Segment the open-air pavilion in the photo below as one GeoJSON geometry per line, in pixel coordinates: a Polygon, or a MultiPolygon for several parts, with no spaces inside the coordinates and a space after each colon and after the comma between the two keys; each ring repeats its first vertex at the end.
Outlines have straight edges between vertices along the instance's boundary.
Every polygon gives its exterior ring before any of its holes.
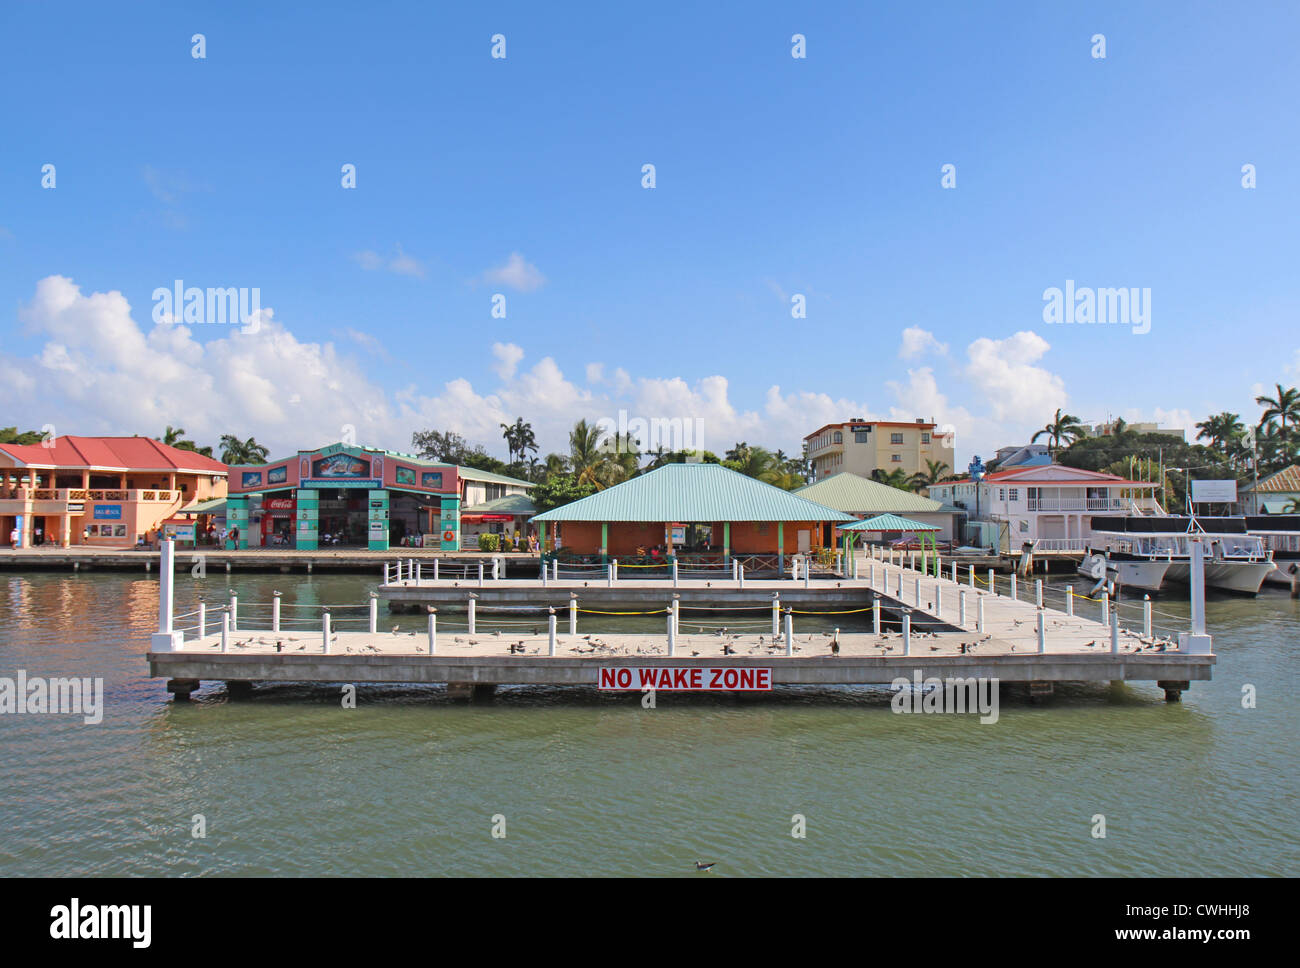
{"type": "Polygon", "coordinates": [[[926,554],[926,539],[929,538],[930,551],[937,553],[936,534],[942,530],[939,526],[918,521],[890,513],[884,513],[846,525],[840,525],[838,529],[843,535],[845,560],[849,560],[851,536],[862,533],[864,540],[868,534],[875,534],[881,541],[888,540],[887,535],[896,534],[901,537],[907,534],[914,534],[918,537],[922,553],[926,554]]]}
{"type": "Polygon", "coordinates": [[[715,463],[683,463],[666,465],[579,500],[535,516],[532,521],[545,530],[545,553],[602,562],[616,557],[622,564],[680,560],[728,565],[733,557],[742,559],[748,567],[784,571],[788,553],[811,555],[831,544],[823,539],[823,524],[852,522],[852,516],[823,506],[715,463]]]}

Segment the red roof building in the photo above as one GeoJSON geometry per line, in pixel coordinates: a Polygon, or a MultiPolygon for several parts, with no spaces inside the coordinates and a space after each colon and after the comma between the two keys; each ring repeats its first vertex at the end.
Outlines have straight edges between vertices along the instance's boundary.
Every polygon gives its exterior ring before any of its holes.
{"type": "Polygon", "coordinates": [[[86,544],[104,547],[133,547],[140,539],[153,540],[161,523],[192,504],[225,496],[228,468],[218,460],[145,437],[96,437],[62,436],[31,445],[0,444],[0,546],[63,546],[86,544]]]}

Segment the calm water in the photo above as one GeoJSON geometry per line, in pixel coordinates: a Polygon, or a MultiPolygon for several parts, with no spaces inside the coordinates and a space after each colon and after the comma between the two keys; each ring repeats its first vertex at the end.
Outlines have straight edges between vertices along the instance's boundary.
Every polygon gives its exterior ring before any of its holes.
{"type": "MultiPolygon", "coordinates": [[[[106,574],[0,576],[0,675],[103,676],[106,710],[99,726],[68,716],[0,716],[0,875],[425,875],[446,874],[687,875],[695,858],[718,860],[720,875],[1221,875],[1298,873],[1296,803],[1300,801],[1299,603],[1272,591],[1255,600],[1213,600],[1208,612],[1219,658],[1213,683],[1194,683],[1181,705],[1167,705],[1155,685],[1073,688],[1041,706],[1004,700],[999,723],[981,726],[974,717],[893,715],[887,690],[798,691],[759,701],[661,695],[657,709],[644,710],[635,698],[543,689],[504,689],[493,704],[451,704],[441,691],[362,687],[358,709],[341,709],[336,688],[259,687],[250,699],[229,703],[222,686],[206,686],[190,704],[173,705],[161,680],[148,679],[144,656],[156,613],[156,580],[106,574]],[[1243,683],[1258,687],[1258,709],[1240,707],[1243,683]],[[1108,838],[1091,838],[1091,817],[1105,814],[1108,838]],[[796,812],[807,817],[807,839],[789,836],[796,812]],[[206,817],[207,838],[190,837],[193,815],[206,817]],[[507,837],[491,837],[496,814],[505,816],[507,837]]],[[[361,602],[370,580],[363,577],[224,576],[179,582],[178,611],[188,611],[200,590],[213,601],[235,588],[243,602],[269,601],[272,588],[284,589],[286,602],[361,602]]],[[[1161,600],[1156,608],[1185,616],[1186,602],[1161,600]]]]}

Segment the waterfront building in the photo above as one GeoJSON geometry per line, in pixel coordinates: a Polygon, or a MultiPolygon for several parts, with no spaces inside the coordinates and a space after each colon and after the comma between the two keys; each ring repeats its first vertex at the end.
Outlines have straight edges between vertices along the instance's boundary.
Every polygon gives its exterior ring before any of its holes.
{"type": "Polygon", "coordinates": [[[227,485],[227,467],[218,461],[192,451],[175,448],[148,437],[97,437],[61,436],[33,445],[0,444],[0,545],[10,546],[13,532],[18,531],[20,547],[34,546],[38,531],[44,546],[86,545],[111,548],[132,547],[141,539],[154,537],[160,527],[188,506],[225,496],[227,485]]]}
{"type": "Polygon", "coordinates": [[[938,461],[947,465],[949,474],[956,468],[952,435],[936,433],[936,423],[918,418],[913,422],[871,421],[856,419],[841,423],[828,424],[806,436],[804,440],[813,480],[819,481],[838,473],[845,472],[868,478],[878,469],[887,474],[901,468],[908,476],[929,471],[927,461],[938,461]]]}
{"type": "Polygon", "coordinates": [[[1239,505],[1243,513],[1259,515],[1264,514],[1284,514],[1294,501],[1300,507],[1300,465],[1293,464],[1259,479],[1257,486],[1254,482],[1239,486],[1239,505]]]}
{"type": "Polygon", "coordinates": [[[531,522],[547,529],[546,548],[580,556],[597,556],[601,559],[689,555],[694,558],[727,562],[734,556],[761,556],[783,570],[787,553],[809,554],[830,546],[824,524],[852,523],[853,517],[714,463],[671,463],[587,497],[535,516],[531,522]]]}
{"type": "MultiPolygon", "coordinates": [[[[796,495],[860,519],[874,518],[883,515],[891,515],[922,523],[926,529],[935,528],[939,540],[952,540],[962,534],[960,523],[967,513],[962,509],[919,494],[901,490],[848,472],[843,472],[793,491],[796,495]]],[[[832,525],[825,523],[823,543],[829,543],[832,525]]]]}
{"type": "MultiPolygon", "coordinates": [[[[1138,434],[1159,434],[1169,436],[1185,442],[1186,434],[1184,429],[1170,428],[1160,428],[1157,423],[1149,422],[1130,423],[1124,422],[1122,430],[1138,434]]],[[[1118,420],[1111,420],[1104,423],[1092,426],[1087,434],[1092,437],[1109,436],[1113,434],[1118,424],[1118,420]]]]}
{"type": "Polygon", "coordinates": [[[979,533],[976,542],[1006,552],[1018,551],[1024,542],[1033,542],[1043,551],[1082,551],[1091,535],[1092,514],[1164,515],[1165,511],[1153,495],[1158,484],[1124,479],[1115,475],[1054,464],[1046,466],[1026,466],[991,472],[977,483],[968,478],[928,486],[929,497],[968,511],[972,530],[979,533]]]}
{"type": "MultiPolygon", "coordinates": [[[[413,544],[452,552],[462,547],[462,510],[514,495],[526,495],[532,484],[512,477],[375,448],[337,443],[259,465],[238,465],[230,468],[230,487],[225,509],[227,527],[239,529],[239,547],[288,546],[309,550],[335,546],[361,546],[376,550],[413,544]]],[[[520,512],[512,520],[525,520],[520,512]]]]}

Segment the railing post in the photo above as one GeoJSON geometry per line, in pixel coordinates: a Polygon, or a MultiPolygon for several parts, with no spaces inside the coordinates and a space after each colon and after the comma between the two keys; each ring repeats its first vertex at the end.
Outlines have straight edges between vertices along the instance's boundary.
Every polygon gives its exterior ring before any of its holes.
{"type": "Polygon", "coordinates": [[[667,647],[669,656],[675,656],[676,646],[676,632],[673,608],[671,604],[666,608],[667,616],[667,647]]]}
{"type": "Polygon", "coordinates": [[[1144,594],[1143,619],[1144,636],[1149,639],[1152,635],[1152,608],[1150,594],[1144,594]]]}
{"type": "Polygon", "coordinates": [[[786,656],[793,656],[793,650],[792,612],[792,608],[787,608],[785,613],[784,626],[784,635],[786,651],[786,656]]]}
{"type": "Polygon", "coordinates": [[[437,633],[436,628],[436,621],[437,609],[433,606],[426,606],[428,614],[427,623],[427,633],[429,653],[432,656],[436,654],[437,633]]]}
{"type": "Polygon", "coordinates": [[[1018,601],[1018,581],[1017,574],[1014,570],[1010,577],[1010,596],[1013,601],[1018,601]]]}
{"type": "Polygon", "coordinates": [[[937,618],[942,618],[942,589],[940,584],[936,581],[935,588],[935,614],[937,618]]]}
{"type": "Polygon", "coordinates": [[[577,636],[577,630],[578,602],[575,594],[571,593],[569,604],[569,632],[570,636],[577,636]]]}
{"type": "Polygon", "coordinates": [[[1109,624],[1111,611],[1110,604],[1110,597],[1108,591],[1103,591],[1101,600],[1102,624],[1109,624]]]}
{"type": "Polygon", "coordinates": [[[231,593],[229,601],[230,627],[232,631],[236,631],[238,627],[237,618],[237,594],[231,593]]]}
{"type": "Polygon", "coordinates": [[[467,601],[467,634],[476,634],[476,602],[477,596],[471,593],[467,601]]]}
{"type": "Polygon", "coordinates": [[[951,562],[951,579],[955,585],[959,580],[958,564],[955,560],[951,562]]]}
{"type": "Polygon", "coordinates": [[[977,597],[977,633],[983,635],[985,630],[984,603],[984,597],[982,594],[977,597]]]}
{"type": "Polygon", "coordinates": [[[482,588],[484,580],[484,567],[481,558],[478,562],[478,586],[482,588]]]}
{"type": "Polygon", "coordinates": [[[422,561],[417,560],[415,563],[415,580],[418,585],[422,580],[422,561]]]}
{"type": "Polygon", "coordinates": [[[674,628],[680,632],[680,596],[674,593],[672,605],[672,613],[674,628]]]}
{"type": "Polygon", "coordinates": [[[1066,613],[1069,617],[1074,615],[1074,598],[1073,585],[1066,586],[1066,613]]]}
{"type": "Polygon", "coordinates": [[[230,629],[229,612],[222,612],[220,650],[223,654],[228,651],[228,644],[230,629]]]}
{"type": "Polygon", "coordinates": [[[920,579],[919,576],[914,579],[914,605],[919,608],[920,604],[920,579]]]}
{"type": "Polygon", "coordinates": [[[199,599],[198,616],[198,638],[201,639],[206,635],[206,606],[204,600],[201,595],[199,599]]]}
{"type": "Polygon", "coordinates": [[[499,559],[494,555],[492,562],[492,580],[495,581],[499,580],[499,559]]]}
{"type": "Polygon", "coordinates": [[[329,610],[326,606],[322,612],[322,630],[323,654],[330,654],[331,627],[329,610]]]}
{"type": "Polygon", "coordinates": [[[994,574],[994,569],[990,567],[987,570],[987,581],[990,594],[997,595],[994,574]]]}
{"type": "Polygon", "coordinates": [[[896,595],[900,602],[903,600],[903,570],[901,566],[897,574],[897,582],[896,595]]]}
{"type": "Polygon", "coordinates": [[[1042,579],[1036,579],[1035,581],[1036,601],[1037,608],[1043,608],[1043,583],[1042,579]]]}
{"type": "Polygon", "coordinates": [[[1037,641],[1039,654],[1046,653],[1045,628],[1045,612],[1040,606],[1037,611],[1037,641]]]}
{"type": "Polygon", "coordinates": [[[737,561],[736,564],[737,565],[738,587],[743,588],[745,579],[744,574],[744,565],[737,561]]]}
{"type": "Polygon", "coordinates": [[[553,606],[548,609],[548,655],[555,656],[557,648],[557,619],[555,609],[553,606]]]}
{"type": "Polygon", "coordinates": [[[433,575],[433,579],[436,583],[439,579],[439,559],[435,557],[433,560],[433,566],[434,570],[433,575]]]}
{"type": "Polygon", "coordinates": [[[876,570],[875,559],[869,562],[869,586],[875,589],[876,583],[876,570]]]}
{"type": "Polygon", "coordinates": [[[1118,609],[1114,609],[1110,616],[1110,650],[1112,654],[1118,654],[1119,650],[1119,620],[1118,609]]]}
{"type": "Polygon", "coordinates": [[[559,561],[557,556],[552,563],[552,577],[557,583],[559,580],[559,561]]]}
{"type": "Polygon", "coordinates": [[[377,594],[372,591],[369,592],[368,609],[368,630],[371,635],[377,634],[377,619],[378,615],[377,598],[377,594]]]}
{"type": "Polygon", "coordinates": [[[973,565],[968,566],[969,576],[969,585],[973,590],[975,587],[975,569],[973,565]]]}
{"type": "Polygon", "coordinates": [[[549,568],[544,558],[542,559],[540,571],[540,579],[542,587],[547,587],[548,581],[548,574],[549,568]]]}
{"type": "Polygon", "coordinates": [[[281,628],[281,600],[282,594],[279,590],[273,591],[272,610],[272,632],[279,632],[281,628]]]}
{"type": "Polygon", "coordinates": [[[389,582],[389,564],[386,560],[383,564],[383,584],[388,586],[389,582]]]}
{"type": "Polygon", "coordinates": [[[780,608],[779,593],[774,591],[772,603],[772,633],[774,640],[780,635],[780,608]]]}
{"type": "Polygon", "coordinates": [[[902,611],[902,654],[906,656],[910,655],[911,617],[911,611],[905,608],[902,611]]]}
{"type": "Polygon", "coordinates": [[[873,599],[872,612],[873,634],[877,636],[881,635],[881,599],[879,594],[874,594],[873,599]]]}
{"type": "Polygon", "coordinates": [[[962,588],[959,592],[959,624],[963,629],[966,625],[966,590],[962,588]]]}
{"type": "Polygon", "coordinates": [[[678,587],[678,563],[675,558],[672,564],[672,580],[674,589],[678,587]]]}
{"type": "Polygon", "coordinates": [[[612,558],[607,567],[607,587],[613,587],[616,580],[617,560],[612,558]]]}
{"type": "Polygon", "coordinates": [[[804,579],[804,587],[808,588],[809,586],[811,570],[811,559],[806,557],[803,563],[804,579]]]}

